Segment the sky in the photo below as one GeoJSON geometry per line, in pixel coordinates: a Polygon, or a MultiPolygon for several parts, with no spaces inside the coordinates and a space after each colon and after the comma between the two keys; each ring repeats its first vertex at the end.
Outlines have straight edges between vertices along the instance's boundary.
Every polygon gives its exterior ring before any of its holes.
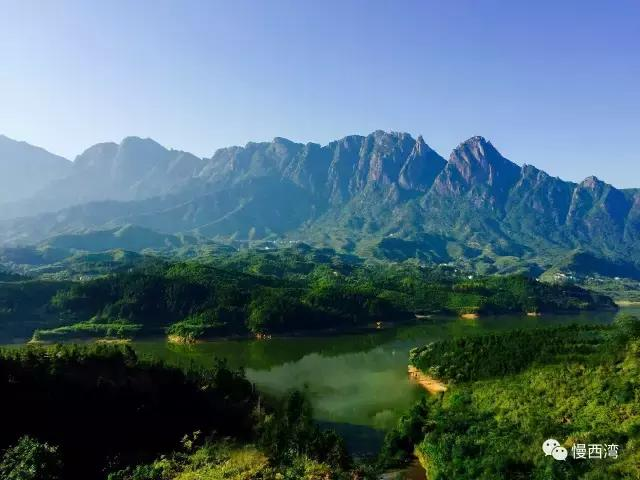
{"type": "Polygon", "coordinates": [[[281,136],[297,141],[324,143],[351,134],[366,134],[378,129],[422,134],[427,143],[446,158],[456,145],[475,134],[485,136],[507,157],[519,164],[533,164],[556,176],[577,182],[592,174],[622,188],[640,186],[640,0],[590,1],[498,1],[494,0],[414,1],[397,0],[143,1],[0,0],[0,133],[35,144],[71,159],[95,142],[118,141],[129,135],[153,138],[166,146],[210,157],[217,148],[281,136]]]}

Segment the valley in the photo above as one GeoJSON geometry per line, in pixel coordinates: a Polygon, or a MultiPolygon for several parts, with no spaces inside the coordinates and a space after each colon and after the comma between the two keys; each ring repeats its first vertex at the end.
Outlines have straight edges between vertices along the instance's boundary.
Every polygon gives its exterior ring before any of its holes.
{"type": "MultiPolygon", "coordinates": [[[[401,458],[389,450],[405,415],[429,395],[449,395],[456,385],[428,393],[406,370],[412,361],[418,377],[423,367],[435,381],[449,382],[449,377],[413,361],[423,344],[444,345],[437,357],[448,356],[449,342],[471,341],[492,334],[506,339],[500,354],[513,358],[522,348],[510,338],[529,334],[524,364],[515,363],[503,376],[525,370],[554,343],[544,329],[556,329],[559,339],[570,338],[579,343],[582,336],[605,331],[619,317],[636,310],[617,307],[611,298],[568,283],[547,283],[521,275],[477,276],[450,266],[379,262],[300,243],[280,248],[237,250],[230,246],[211,244],[209,250],[186,256],[118,251],[83,252],[45,257],[42,250],[9,249],[13,259],[0,282],[0,343],[4,343],[2,365],[10,370],[28,361],[43,365],[43,376],[65,371],[69,389],[87,389],[82,374],[91,365],[110,373],[121,361],[135,369],[108,381],[138,389],[138,375],[171,375],[186,371],[188,386],[200,376],[221,375],[217,389],[230,389],[225,372],[237,372],[237,381],[251,385],[253,402],[274,413],[253,417],[257,430],[198,438],[198,431],[212,429],[203,412],[191,418],[194,447],[180,446],[175,430],[189,432],[185,418],[168,413],[151,413],[150,423],[170,415],[176,424],[166,430],[166,438],[149,452],[129,450],[115,464],[99,451],[86,451],[93,463],[112,470],[108,480],[157,480],[183,474],[231,468],[241,472],[259,471],[265,480],[282,471],[297,478],[309,469],[336,478],[378,479],[383,474],[423,479],[422,468],[432,468],[419,454],[416,461],[411,450],[401,458]],[[307,442],[289,432],[264,437],[279,422],[297,422],[301,435],[324,435],[339,442],[330,453],[327,445],[307,442]],[[278,411],[298,396],[305,402],[293,420],[278,411]],[[297,442],[296,454],[280,457],[280,442],[297,442]],[[64,366],[46,367],[51,350],[66,359],[64,366]],[[208,458],[202,468],[198,455],[208,458]]],[[[50,433],[48,424],[26,423],[14,425],[15,432],[33,432],[75,457],[79,446],[68,438],[50,433]]],[[[121,403],[123,418],[130,416],[128,395],[115,389],[112,401],[121,403]]],[[[63,410],[57,402],[33,408],[63,410]]],[[[65,466],[70,460],[62,454],[51,458],[65,466]]],[[[26,448],[32,437],[24,437],[14,448],[26,448]]],[[[10,382],[2,387],[15,396],[19,391],[10,382]]],[[[74,467],[62,466],[69,478],[75,478],[74,467]]],[[[456,353],[470,373],[469,360],[456,353]]],[[[59,398],[75,402],[69,391],[59,398]]],[[[168,394],[158,392],[161,403],[168,394]]],[[[142,388],[140,401],[148,395],[142,388]]],[[[490,361],[483,368],[494,368],[490,361]]]]}
{"type": "Polygon", "coordinates": [[[0,476],[0,480],[640,480],[640,167],[636,142],[640,129],[640,1],[572,2],[325,0],[320,1],[0,0],[0,476]]]}
{"type": "MultiPolygon", "coordinates": [[[[1,473],[16,457],[35,461],[50,477],[77,480],[305,479],[470,478],[562,478],[634,475],[637,411],[635,360],[640,279],[638,190],[619,190],[592,177],[578,184],[555,179],[533,167],[510,162],[481,136],[464,141],[445,161],[418,136],[377,131],[367,136],[349,136],[326,145],[300,144],[283,139],[223,149],[205,160],[137,137],[91,147],[58,177],[24,198],[0,205],[0,367],[8,374],[1,387],[18,413],[2,441],[1,473]],[[618,465],[555,465],[526,448],[551,431],[567,444],[610,427],[628,453],[618,465]],[[585,392],[598,390],[609,397],[622,426],[613,426],[599,405],[569,413],[564,403],[587,402],[585,392]],[[529,400],[537,395],[559,404],[537,409],[529,400]],[[520,454],[498,446],[505,441],[518,446],[520,454]],[[64,431],[59,420],[65,415],[75,418],[64,431]],[[594,377],[614,370],[610,383],[594,377]],[[136,432],[136,445],[119,440],[136,432]],[[88,430],[80,416],[101,427],[88,430]],[[88,446],[76,441],[79,436],[93,439],[88,446]],[[46,403],[40,388],[51,387],[46,403]],[[160,424],[162,436],[148,434],[160,424]],[[221,420],[231,413],[233,425],[221,420]]],[[[31,147],[9,143],[12,151],[34,153],[31,147]]],[[[33,162],[58,162],[39,151],[33,162]]]]}

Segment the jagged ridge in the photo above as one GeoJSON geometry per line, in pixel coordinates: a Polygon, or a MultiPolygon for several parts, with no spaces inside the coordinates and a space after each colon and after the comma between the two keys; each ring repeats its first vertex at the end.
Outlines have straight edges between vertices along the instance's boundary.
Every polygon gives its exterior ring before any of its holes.
{"type": "Polygon", "coordinates": [[[47,187],[50,195],[32,196],[29,205],[45,202],[40,208],[57,208],[59,203],[47,201],[52,192],[69,191],[64,202],[86,204],[35,218],[3,221],[3,242],[32,242],[80,228],[102,228],[133,224],[168,233],[193,232],[212,237],[237,238],[298,238],[350,249],[388,237],[426,243],[427,250],[437,248],[440,258],[459,254],[475,256],[539,256],[548,251],[582,248],[602,256],[640,262],[640,190],[619,190],[591,176],[578,184],[554,178],[530,165],[521,167],[502,156],[490,142],[478,135],[460,144],[446,161],[427,145],[422,137],[415,139],[406,133],[377,131],[367,136],[349,136],[325,145],[296,143],[282,138],[218,150],[210,159],[199,159],[187,153],[168,150],[149,139],[127,138],[120,144],[102,144],[92,147],[76,159],[72,175],[47,187]],[[110,198],[127,202],[85,202],[110,198]],[[92,191],[79,185],[95,185],[92,191]],[[451,251],[451,241],[459,250],[451,251]]]}

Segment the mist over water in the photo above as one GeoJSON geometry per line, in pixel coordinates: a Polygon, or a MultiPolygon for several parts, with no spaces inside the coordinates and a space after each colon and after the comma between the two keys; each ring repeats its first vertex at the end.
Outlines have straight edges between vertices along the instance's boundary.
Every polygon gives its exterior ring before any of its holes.
{"type": "MultiPolygon", "coordinates": [[[[393,426],[399,417],[424,391],[409,380],[407,373],[408,356],[410,349],[439,339],[480,334],[495,331],[577,323],[605,324],[613,321],[616,314],[608,312],[587,312],[576,315],[549,315],[540,317],[510,316],[485,317],[475,320],[466,320],[447,317],[435,317],[413,325],[403,325],[366,333],[307,337],[274,338],[267,340],[220,340],[185,346],[168,344],[164,340],[135,342],[133,347],[141,354],[164,359],[172,363],[186,366],[192,363],[203,366],[211,365],[215,358],[226,358],[231,366],[244,368],[248,378],[264,392],[280,395],[294,389],[306,389],[313,405],[316,417],[319,421],[362,426],[385,430],[393,426]]],[[[629,312],[640,312],[640,309],[623,309],[629,312]]]]}
{"type": "Polygon", "coordinates": [[[371,426],[375,428],[386,429],[394,424],[399,411],[410,406],[421,393],[418,388],[409,384],[402,368],[407,362],[405,355],[389,345],[376,348],[370,351],[345,354],[335,357],[325,357],[317,353],[312,353],[295,362],[286,363],[268,370],[247,370],[248,377],[267,392],[279,393],[293,388],[306,389],[313,402],[317,418],[326,421],[350,423],[371,426]]]}

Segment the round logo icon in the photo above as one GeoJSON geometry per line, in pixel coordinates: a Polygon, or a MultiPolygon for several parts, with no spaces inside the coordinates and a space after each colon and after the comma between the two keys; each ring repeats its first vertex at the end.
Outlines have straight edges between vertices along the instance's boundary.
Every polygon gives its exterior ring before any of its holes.
{"type": "Polygon", "coordinates": [[[542,448],[546,456],[552,455],[552,453],[555,448],[560,446],[560,444],[557,440],[553,439],[548,439],[543,443],[542,448]]]}
{"type": "Polygon", "coordinates": [[[557,446],[559,447],[554,448],[552,452],[552,455],[555,460],[563,461],[567,459],[568,453],[567,449],[561,446],[557,446]]]}

